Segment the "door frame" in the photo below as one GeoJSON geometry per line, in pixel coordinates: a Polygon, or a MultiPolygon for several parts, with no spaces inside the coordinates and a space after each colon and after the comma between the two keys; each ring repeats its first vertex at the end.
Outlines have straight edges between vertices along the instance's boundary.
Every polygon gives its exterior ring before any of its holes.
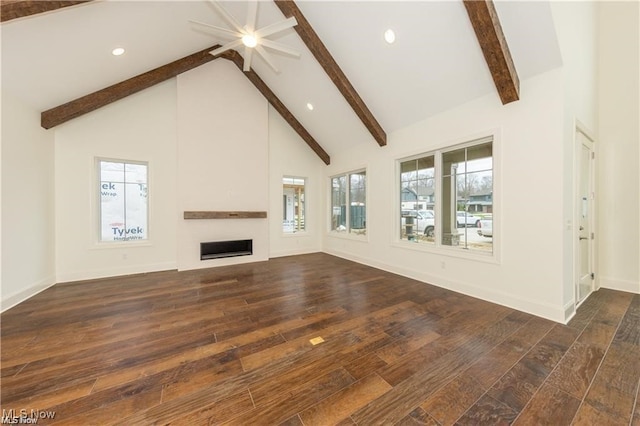
{"type": "Polygon", "coordinates": [[[573,231],[573,285],[574,299],[576,308],[580,306],[591,294],[599,288],[599,283],[597,271],[597,246],[596,242],[598,237],[597,230],[597,202],[596,181],[597,163],[596,161],[598,157],[596,152],[597,146],[595,138],[590,130],[576,119],[574,131],[574,145],[573,149],[574,157],[574,165],[573,224],[574,222],[573,231]],[[589,238],[591,270],[595,277],[591,283],[591,290],[587,296],[582,300],[579,299],[580,271],[580,228],[580,216],[582,207],[578,201],[580,190],[581,168],[580,160],[582,152],[583,141],[579,138],[581,133],[589,142],[590,148],[592,153],[590,171],[590,191],[592,195],[588,207],[588,212],[590,232],[594,234],[594,238],[589,238]]]}

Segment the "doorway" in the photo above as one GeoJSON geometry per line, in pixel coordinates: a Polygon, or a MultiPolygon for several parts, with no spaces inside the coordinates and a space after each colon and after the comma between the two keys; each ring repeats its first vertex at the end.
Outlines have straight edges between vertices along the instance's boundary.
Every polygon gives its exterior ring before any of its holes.
{"type": "Polygon", "coordinates": [[[594,218],[596,196],[595,198],[594,179],[595,164],[594,142],[589,136],[579,128],[576,128],[576,137],[577,206],[576,212],[577,216],[577,230],[574,234],[577,240],[576,261],[576,297],[578,306],[588,297],[594,289],[595,276],[594,270],[595,216],[594,218]]]}

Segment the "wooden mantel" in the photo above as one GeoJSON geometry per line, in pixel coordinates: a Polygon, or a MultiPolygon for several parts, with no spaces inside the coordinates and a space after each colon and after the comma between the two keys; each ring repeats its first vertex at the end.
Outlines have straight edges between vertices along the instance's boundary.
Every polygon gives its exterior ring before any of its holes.
{"type": "Polygon", "coordinates": [[[184,220],[191,219],[254,219],[267,218],[267,211],[184,211],[184,220]]]}

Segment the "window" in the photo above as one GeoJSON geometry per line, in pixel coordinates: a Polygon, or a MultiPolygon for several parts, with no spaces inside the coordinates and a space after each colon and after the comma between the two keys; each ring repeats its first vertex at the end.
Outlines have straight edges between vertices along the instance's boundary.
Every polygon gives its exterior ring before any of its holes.
{"type": "Polygon", "coordinates": [[[105,242],[143,240],[148,239],[148,167],[147,163],[116,160],[108,160],[98,159],[99,184],[100,196],[100,241],[105,242]]]}
{"type": "Polygon", "coordinates": [[[461,148],[442,153],[442,208],[443,230],[441,238],[442,245],[455,246],[471,250],[492,251],[492,232],[482,232],[492,228],[493,200],[493,176],[492,141],[461,148]]]}
{"type": "Polygon", "coordinates": [[[283,177],[283,233],[293,233],[305,231],[305,179],[297,177],[283,177]]]}
{"type": "Polygon", "coordinates": [[[331,230],[336,232],[360,235],[366,235],[366,170],[349,173],[331,178],[331,230]]]}
{"type": "Polygon", "coordinates": [[[433,154],[400,162],[401,210],[401,227],[400,238],[412,241],[419,241],[435,244],[435,222],[436,216],[434,211],[435,201],[435,158],[433,154]]]}
{"type": "Polygon", "coordinates": [[[492,138],[487,138],[462,146],[440,150],[405,159],[399,160],[400,210],[400,239],[433,246],[450,246],[472,251],[493,252],[492,218],[493,214],[493,145],[492,138]]]}

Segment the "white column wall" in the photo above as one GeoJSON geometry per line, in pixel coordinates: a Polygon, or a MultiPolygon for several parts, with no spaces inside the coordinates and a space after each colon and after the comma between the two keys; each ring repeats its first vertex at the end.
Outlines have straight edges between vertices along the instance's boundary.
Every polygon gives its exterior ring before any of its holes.
{"type": "Polygon", "coordinates": [[[640,293],[640,104],[639,100],[640,88],[640,6],[638,2],[599,2],[599,54],[598,59],[599,83],[599,132],[597,144],[598,163],[599,167],[597,186],[599,214],[597,237],[599,244],[599,282],[602,287],[640,293]]]}
{"type": "Polygon", "coordinates": [[[217,60],[189,71],[178,76],[178,211],[176,216],[178,233],[177,249],[179,269],[192,269],[259,261],[269,259],[268,222],[272,218],[256,219],[187,220],[182,219],[184,211],[269,211],[269,172],[268,105],[265,99],[234,64],[225,60],[217,60]],[[253,255],[200,261],[200,242],[253,239],[253,255]]]}
{"type": "Polygon", "coordinates": [[[40,128],[40,114],[3,90],[2,95],[2,145],[1,150],[2,170],[2,218],[1,222],[2,238],[0,305],[3,311],[55,283],[54,164],[54,146],[53,133],[40,128]]]}
{"type": "Polygon", "coordinates": [[[563,155],[564,159],[562,183],[564,193],[563,200],[563,220],[564,226],[563,253],[564,271],[562,284],[563,292],[563,303],[566,313],[566,319],[573,315],[577,298],[576,290],[577,272],[576,254],[579,254],[577,220],[578,216],[576,170],[576,155],[579,151],[575,140],[577,126],[595,138],[597,131],[597,2],[551,2],[551,8],[563,63],[564,99],[563,155]]]}

